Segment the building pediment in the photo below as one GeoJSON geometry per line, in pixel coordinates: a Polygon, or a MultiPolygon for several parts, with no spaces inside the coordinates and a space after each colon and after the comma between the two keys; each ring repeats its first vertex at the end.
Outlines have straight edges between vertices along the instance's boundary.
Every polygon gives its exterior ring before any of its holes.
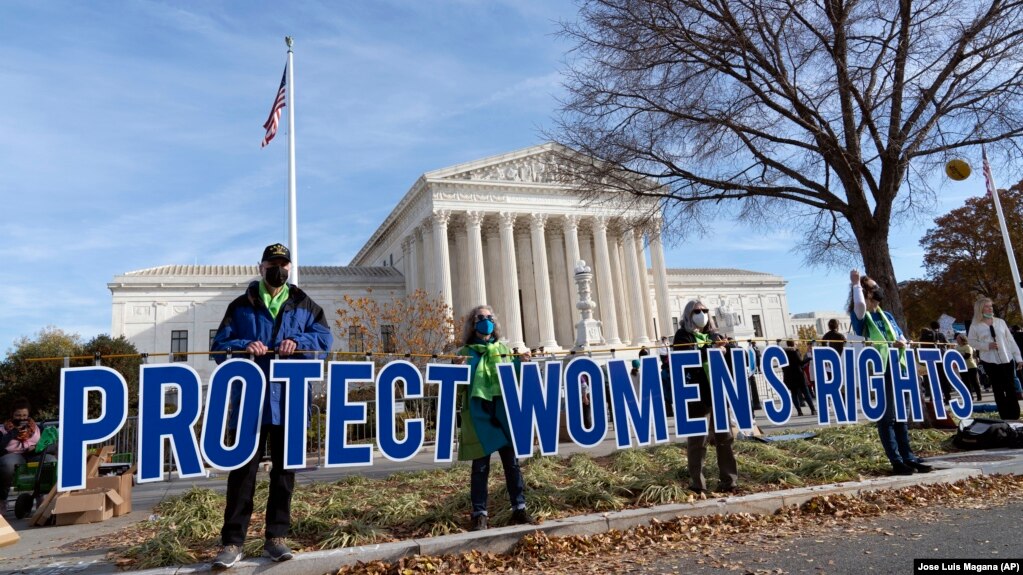
{"type": "Polygon", "coordinates": [[[448,180],[479,181],[527,183],[556,184],[563,181],[563,175],[559,177],[558,165],[550,154],[545,154],[478,168],[454,174],[443,179],[448,180]]]}
{"type": "Polygon", "coordinates": [[[566,183],[571,170],[564,159],[565,148],[552,143],[547,143],[509,153],[457,165],[427,173],[425,177],[429,180],[488,182],[536,184],[549,184],[556,185],[566,183]]]}

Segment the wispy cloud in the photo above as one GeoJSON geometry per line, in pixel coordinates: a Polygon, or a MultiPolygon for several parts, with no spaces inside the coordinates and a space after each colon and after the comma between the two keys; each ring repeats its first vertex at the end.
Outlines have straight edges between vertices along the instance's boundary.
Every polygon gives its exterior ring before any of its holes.
{"type": "Polygon", "coordinates": [[[3,64],[0,99],[9,138],[0,139],[0,189],[9,215],[0,236],[20,274],[0,317],[0,345],[51,324],[82,331],[85,338],[110,329],[110,295],[105,284],[128,270],[175,263],[253,263],[265,244],[285,238],[284,197],[286,182],[284,132],[267,149],[257,146],[285,59],[284,34],[295,35],[300,251],[305,264],[346,264],[422,172],[537,142],[535,127],[549,118],[562,48],[551,38],[555,20],[575,12],[571,2],[383,2],[343,4],[309,1],[291,3],[286,11],[272,1],[247,2],[245,9],[229,4],[179,4],[149,1],[115,4],[87,4],[57,0],[45,3],[11,1],[4,6],[3,64]]]}

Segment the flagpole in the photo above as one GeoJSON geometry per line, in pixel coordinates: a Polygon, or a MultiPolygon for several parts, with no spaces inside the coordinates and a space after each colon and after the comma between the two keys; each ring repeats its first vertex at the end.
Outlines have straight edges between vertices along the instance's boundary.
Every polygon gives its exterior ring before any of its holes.
{"type": "Polygon", "coordinates": [[[287,80],[288,141],[288,189],[289,245],[291,253],[292,267],[290,274],[291,283],[299,284],[299,251],[297,235],[297,209],[296,186],[295,151],[295,115],[294,88],[293,37],[287,36],[285,40],[288,47],[287,80]]]}
{"type": "Polygon", "coordinates": [[[993,201],[1007,255],[1017,297],[1018,310],[1023,314],[1023,286],[1015,259],[1014,252],[1000,202],[999,196],[997,190],[986,154],[986,150],[982,145],[982,152],[986,184],[993,201]]]}

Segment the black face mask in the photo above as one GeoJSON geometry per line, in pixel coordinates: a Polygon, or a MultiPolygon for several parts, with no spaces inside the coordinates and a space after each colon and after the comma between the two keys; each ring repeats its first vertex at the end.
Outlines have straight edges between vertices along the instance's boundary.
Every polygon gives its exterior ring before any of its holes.
{"type": "Polygon", "coordinates": [[[27,419],[15,419],[11,421],[15,427],[18,428],[26,427],[28,424],[29,420],[27,419]]]}
{"type": "Polygon", "coordinates": [[[879,286],[874,286],[871,291],[871,298],[876,301],[880,304],[884,302],[884,293],[883,289],[879,286]]]}
{"type": "Polygon", "coordinates": [[[271,266],[266,269],[264,278],[267,285],[272,288],[279,288],[285,285],[288,279],[289,271],[282,266],[271,266]]]}

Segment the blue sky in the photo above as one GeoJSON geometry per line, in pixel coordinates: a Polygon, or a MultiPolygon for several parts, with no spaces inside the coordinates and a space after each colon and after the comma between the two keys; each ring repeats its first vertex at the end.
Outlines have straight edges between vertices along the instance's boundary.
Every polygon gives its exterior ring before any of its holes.
{"type": "MultiPolygon", "coordinates": [[[[286,58],[285,34],[295,37],[299,241],[302,264],[345,265],[411,185],[424,172],[540,143],[556,112],[567,43],[554,35],[560,21],[576,18],[573,2],[548,0],[355,1],[347,2],[73,2],[5,0],[0,6],[0,106],[4,138],[0,139],[0,189],[7,213],[0,234],[9,266],[5,303],[0,309],[0,350],[50,324],[89,337],[110,331],[109,280],[126,271],[167,264],[254,264],[265,244],[286,239],[287,148],[283,130],[267,149],[258,147],[286,58]]],[[[805,269],[801,256],[790,251],[795,239],[782,228],[750,234],[723,220],[713,241],[717,254],[677,245],[666,252],[668,267],[736,267],[784,275],[792,312],[841,308],[848,272],[805,269]]],[[[920,214],[892,236],[895,267],[900,280],[921,276],[919,239],[934,214],[920,214]]],[[[983,180],[972,176],[966,183],[940,190],[936,215],[981,191],[983,180]]]]}

